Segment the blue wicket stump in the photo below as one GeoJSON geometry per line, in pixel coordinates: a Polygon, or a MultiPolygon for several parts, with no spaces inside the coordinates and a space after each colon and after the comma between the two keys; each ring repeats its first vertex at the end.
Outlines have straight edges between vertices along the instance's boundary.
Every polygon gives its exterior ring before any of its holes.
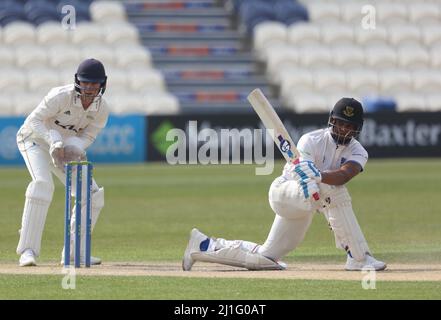
{"type": "Polygon", "coordinates": [[[66,180],[65,221],[65,230],[64,246],[65,250],[64,261],[64,266],[70,266],[70,256],[71,226],[71,219],[72,203],[71,199],[72,191],[72,172],[76,167],[76,181],[75,204],[75,221],[74,232],[75,238],[74,242],[75,246],[75,251],[74,262],[75,268],[80,268],[81,264],[81,219],[83,199],[82,191],[83,189],[83,167],[85,167],[87,175],[86,182],[86,207],[85,250],[84,256],[85,258],[85,267],[90,267],[91,253],[91,196],[93,169],[92,163],[87,161],[83,161],[79,162],[70,162],[65,165],[66,180]]]}

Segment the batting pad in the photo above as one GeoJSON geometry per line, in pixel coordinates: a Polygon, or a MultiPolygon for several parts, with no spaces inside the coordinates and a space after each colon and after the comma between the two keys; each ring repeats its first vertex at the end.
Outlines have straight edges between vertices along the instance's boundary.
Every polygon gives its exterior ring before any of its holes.
{"type": "Polygon", "coordinates": [[[330,195],[330,202],[329,206],[325,211],[332,229],[334,231],[336,240],[339,242],[343,249],[350,252],[353,258],[360,261],[365,259],[366,254],[370,252],[370,250],[356,218],[352,207],[351,198],[345,186],[333,188],[333,189],[330,195]]]}
{"type": "Polygon", "coordinates": [[[17,248],[17,254],[22,254],[27,249],[32,249],[35,255],[39,256],[40,252],[42,235],[47,214],[52,198],[54,188],[53,183],[41,181],[32,181],[28,186],[26,193],[26,197],[22,220],[22,224],[20,234],[20,239],[17,248]]]}

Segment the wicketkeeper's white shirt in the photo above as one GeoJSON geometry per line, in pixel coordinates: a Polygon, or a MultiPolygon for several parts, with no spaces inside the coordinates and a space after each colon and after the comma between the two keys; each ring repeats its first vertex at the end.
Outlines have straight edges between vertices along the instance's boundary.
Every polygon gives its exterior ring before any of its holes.
{"type": "Polygon", "coordinates": [[[87,110],[84,110],[79,96],[73,84],[65,86],[53,88],[27,118],[17,134],[17,140],[20,150],[25,149],[30,142],[39,144],[42,148],[49,149],[51,142],[50,131],[55,130],[60,134],[63,140],[72,137],[77,137],[81,143],[84,150],[94,142],[98,134],[105,126],[107,122],[109,113],[106,101],[103,97],[94,101],[87,110]]]}
{"type": "MultiPolygon", "coordinates": [[[[308,160],[313,161],[315,165],[320,171],[335,170],[341,167],[344,163],[351,162],[358,163],[361,167],[363,169],[368,159],[368,153],[364,148],[357,140],[353,138],[348,145],[337,145],[331,135],[330,128],[326,128],[324,129],[319,129],[303,135],[299,140],[297,147],[301,155],[302,160],[308,160]]],[[[283,169],[283,176],[288,179],[293,179],[293,171],[294,165],[288,162],[283,169]]]]}

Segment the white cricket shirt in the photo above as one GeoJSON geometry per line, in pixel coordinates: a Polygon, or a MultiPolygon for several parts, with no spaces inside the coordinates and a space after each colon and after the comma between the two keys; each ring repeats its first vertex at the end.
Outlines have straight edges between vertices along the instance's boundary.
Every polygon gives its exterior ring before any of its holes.
{"type": "MultiPolygon", "coordinates": [[[[351,162],[359,163],[363,171],[363,169],[368,159],[368,153],[364,148],[357,140],[353,138],[348,145],[337,145],[331,135],[330,128],[326,128],[324,129],[319,129],[303,135],[299,140],[297,147],[301,155],[301,159],[313,161],[316,167],[321,171],[332,170],[336,170],[341,167],[344,163],[351,162]]],[[[282,176],[288,179],[293,179],[293,171],[294,165],[291,163],[287,163],[284,168],[282,176]]]]}
{"type": "Polygon", "coordinates": [[[20,149],[25,149],[29,142],[38,144],[48,149],[51,143],[51,137],[50,130],[56,130],[61,136],[63,140],[74,136],[80,138],[84,150],[93,143],[97,135],[105,126],[107,122],[109,113],[107,104],[103,97],[93,102],[86,111],[84,110],[79,96],[75,89],[73,84],[65,86],[53,88],[27,118],[17,134],[17,141],[20,149]]]}

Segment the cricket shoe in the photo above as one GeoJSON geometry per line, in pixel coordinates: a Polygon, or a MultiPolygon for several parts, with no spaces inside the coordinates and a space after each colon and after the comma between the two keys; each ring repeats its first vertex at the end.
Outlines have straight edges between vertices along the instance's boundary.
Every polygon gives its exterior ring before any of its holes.
{"type": "Polygon", "coordinates": [[[355,271],[370,270],[381,271],[386,269],[387,265],[383,262],[375,259],[375,258],[368,254],[366,254],[366,258],[362,261],[358,261],[353,258],[349,255],[347,257],[347,261],[345,266],[345,270],[348,271],[355,271]]]}
{"type": "MultiPolygon", "coordinates": [[[[204,243],[208,240],[210,242],[209,237],[202,233],[197,229],[195,228],[194,227],[190,233],[190,238],[186,249],[184,255],[182,262],[182,269],[185,271],[190,271],[195,261],[192,257],[192,254],[196,252],[201,252],[201,243],[204,242],[204,243]]],[[[208,247],[208,243],[207,246],[205,247],[208,247]]]]}
{"type": "Polygon", "coordinates": [[[20,267],[31,266],[36,266],[36,258],[34,252],[30,249],[26,249],[21,255],[19,261],[19,265],[20,267]]]}

